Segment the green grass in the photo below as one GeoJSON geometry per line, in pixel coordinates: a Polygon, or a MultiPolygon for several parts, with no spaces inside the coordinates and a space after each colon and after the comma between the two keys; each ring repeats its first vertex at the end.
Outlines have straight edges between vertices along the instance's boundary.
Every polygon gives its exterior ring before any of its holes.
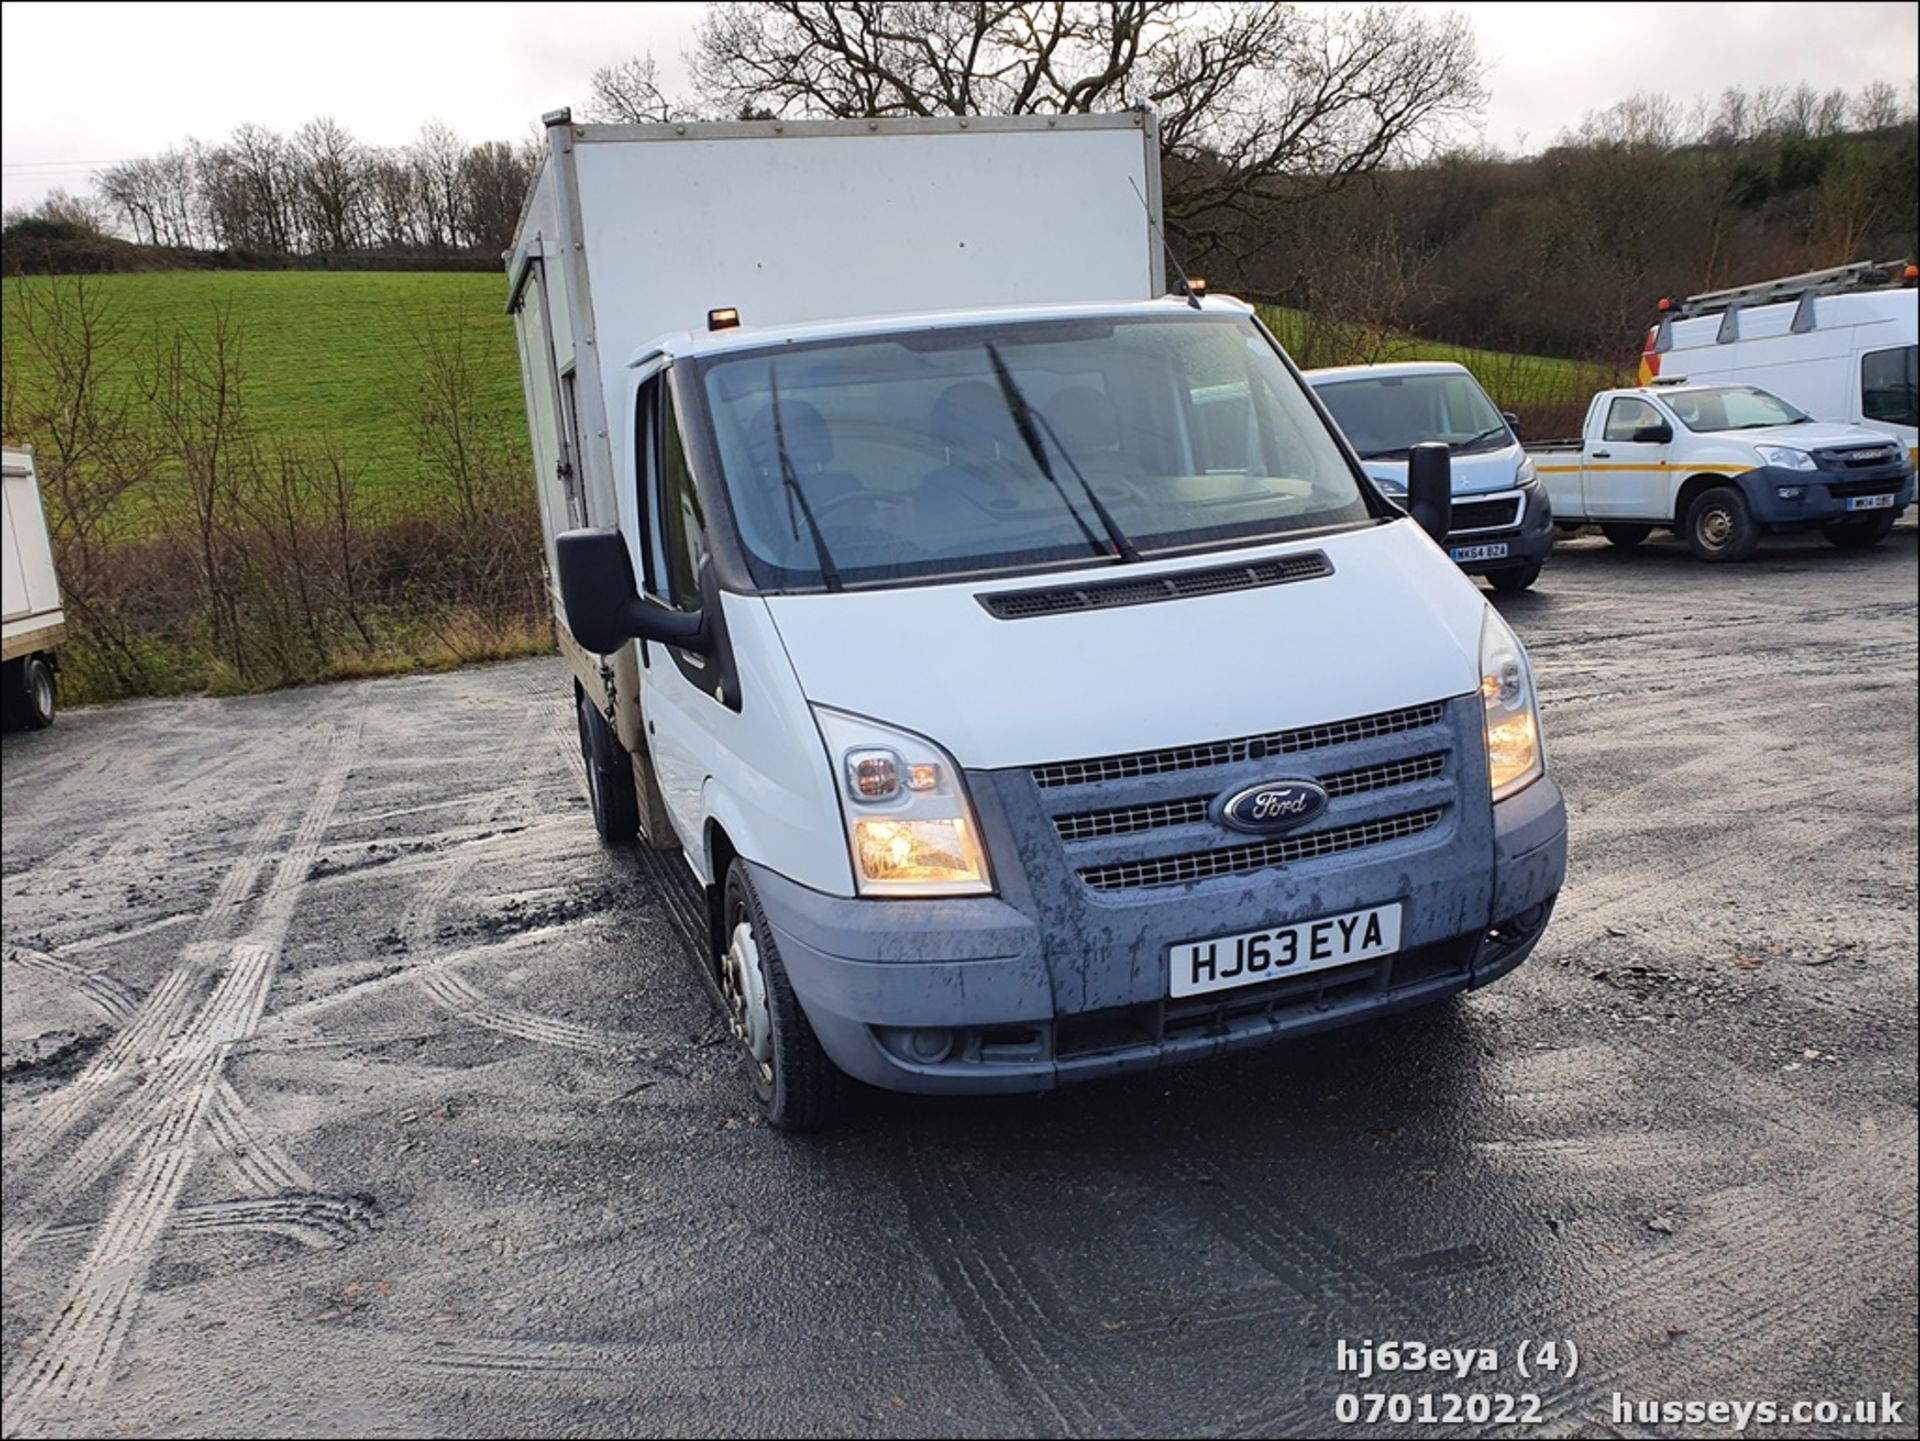
{"type": "Polygon", "coordinates": [[[1629,367],[1555,357],[1477,349],[1400,333],[1372,335],[1353,330],[1314,333],[1307,313],[1278,306],[1261,306],[1261,317],[1302,366],[1431,360],[1456,362],[1470,369],[1502,408],[1555,410],[1576,403],[1582,410],[1594,392],[1628,382],[1629,367]]]}
{"type": "MultiPolygon", "coordinates": [[[[336,441],[364,471],[369,491],[407,490],[425,469],[417,445],[420,328],[455,329],[482,379],[479,398],[515,446],[525,450],[524,414],[511,320],[503,311],[506,288],[504,274],[423,272],[173,271],[99,277],[90,280],[125,326],[122,343],[129,363],[145,359],[155,333],[207,333],[219,308],[227,307],[241,335],[241,369],[250,427],[264,443],[336,441]]],[[[6,281],[9,318],[17,303],[16,288],[56,283],[38,277],[6,281]]],[[[10,337],[11,360],[21,368],[32,363],[10,337]]],[[[123,365],[118,383],[132,385],[131,369],[123,365]]]]}

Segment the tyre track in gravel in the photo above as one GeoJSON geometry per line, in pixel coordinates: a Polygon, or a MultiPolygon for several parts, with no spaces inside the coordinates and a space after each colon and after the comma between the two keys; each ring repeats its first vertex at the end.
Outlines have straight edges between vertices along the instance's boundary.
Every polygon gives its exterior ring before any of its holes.
{"type": "Polygon", "coordinates": [[[29,972],[45,976],[60,984],[97,1010],[110,1022],[123,1024],[131,1018],[141,1003],[141,997],[130,987],[108,975],[91,971],[70,960],[45,952],[22,947],[8,947],[5,952],[5,961],[29,972]]]}
{"type": "Polygon", "coordinates": [[[1038,1434],[1082,1436],[1130,1433],[1132,1423],[1091,1354],[1084,1329],[1017,1238],[1019,1229],[995,1198],[981,1191],[946,1158],[932,1155],[918,1136],[909,1132],[899,1189],[921,1250],[974,1345],[1021,1407],[1022,1418],[1038,1434]]]}
{"type": "Polygon", "coordinates": [[[5,1379],[3,1397],[9,1435],[49,1415],[64,1416],[97,1400],[105,1389],[161,1241],[195,1159],[199,1138],[233,1044],[250,1033],[263,1011],[277,961],[322,835],[339,802],[351,766],[354,748],[337,728],[312,750],[319,775],[299,824],[258,901],[246,938],[228,947],[228,962],[205,1004],[186,1026],[153,1036],[145,1088],[155,1123],[141,1132],[130,1165],[59,1308],[36,1347],[19,1361],[5,1379]]]}
{"type": "MultiPolygon", "coordinates": [[[[275,1195],[246,1197],[178,1206],[167,1225],[167,1234],[174,1237],[209,1234],[258,1233],[279,1236],[313,1250],[339,1250],[368,1238],[378,1230],[384,1217],[378,1204],[366,1196],[291,1191],[275,1195]]],[[[49,1229],[36,1245],[43,1247],[83,1240],[94,1234],[96,1221],[69,1222],[49,1229]]]]}
{"type": "Polygon", "coordinates": [[[258,820],[195,925],[180,954],[180,963],[151,991],[127,1025],[60,1092],[33,1104],[8,1141],[9,1159],[15,1165],[30,1165],[112,1092],[129,1082],[133,1071],[184,1025],[211,970],[225,958],[215,939],[253,891],[314,767],[310,753],[258,820]]]}

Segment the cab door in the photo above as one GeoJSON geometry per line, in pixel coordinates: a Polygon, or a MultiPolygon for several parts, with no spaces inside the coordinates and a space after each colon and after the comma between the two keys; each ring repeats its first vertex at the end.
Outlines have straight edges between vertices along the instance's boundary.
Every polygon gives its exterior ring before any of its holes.
{"type": "Polygon", "coordinates": [[[1583,455],[1582,490],[1586,516],[1597,521],[1634,521],[1663,522],[1671,520],[1669,454],[1672,435],[1671,421],[1654,405],[1640,396],[1616,396],[1610,403],[1599,441],[1590,444],[1583,455]]]}
{"type": "MultiPolygon", "coordinates": [[[[638,641],[641,661],[641,708],[658,783],[674,830],[689,857],[703,856],[702,790],[713,769],[726,700],[720,665],[715,659],[663,643],[638,641]]],[[[634,441],[645,554],[643,589],[654,599],[675,610],[694,611],[702,608],[701,571],[706,555],[706,523],[681,440],[667,370],[644,381],[636,396],[634,441]]]]}

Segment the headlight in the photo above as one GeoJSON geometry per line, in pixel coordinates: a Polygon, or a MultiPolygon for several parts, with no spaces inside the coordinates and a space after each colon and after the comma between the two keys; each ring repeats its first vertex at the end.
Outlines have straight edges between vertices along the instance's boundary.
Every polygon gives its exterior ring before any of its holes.
{"type": "Polygon", "coordinates": [[[959,770],[945,752],[925,738],[841,712],[816,707],[814,713],[826,744],[842,805],[858,893],[863,896],[940,896],[986,894],[993,891],[984,849],[959,770]]]}
{"type": "Polygon", "coordinates": [[[1496,803],[1515,794],[1544,774],[1544,757],[1537,703],[1529,663],[1523,647],[1503,618],[1490,605],[1486,608],[1479,647],[1484,730],[1492,798],[1496,803]]]}
{"type": "Polygon", "coordinates": [[[1375,476],[1374,481],[1381,491],[1390,498],[1397,501],[1404,500],[1408,494],[1406,483],[1402,480],[1385,477],[1375,476]]]}
{"type": "Polygon", "coordinates": [[[1537,483],[1537,473],[1534,459],[1530,456],[1523,456],[1516,470],[1515,485],[1519,488],[1529,488],[1537,483]]]}
{"type": "Polygon", "coordinates": [[[1811,453],[1791,448],[1756,444],[1755,451],[1765,464],[1779,468],[1800,471],[1813,471],[1819,469],[1811,453]]]}

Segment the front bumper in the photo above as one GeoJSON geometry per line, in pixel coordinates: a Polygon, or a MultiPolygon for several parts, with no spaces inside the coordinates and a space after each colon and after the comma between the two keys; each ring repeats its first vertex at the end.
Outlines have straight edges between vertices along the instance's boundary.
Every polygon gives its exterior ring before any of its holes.
{"type": "MultiPolygon", "coordinates": [[[[1241,875],[1120,896],[1093,894],[1062,864],[1050,834],[1037,838],[1017,784],[993,784],[990,773],[969,777],[1003,884],[1000,897],[880,902],[824,896],[755,865],[752,874],[787,973],[822,1045],[843,1071],[885,1089],[956,1094],[1036,1091],[1235,1051],[1409,1009],[1494,980],[1524,961],[1544,929],[1566,872],[1566,821],[1560,791],[1549,777],[1497,806],[1457,805],[1444,824],[1421,836],[1241,875]],[[1236,933],[1398,900],[1402,907],[1402,950],[1392,956],[1181,1000],[1168,996],[1168,948],[1176,940],[1236,933]],[[915,1031],[944,1033],[951,1051],[938,1061],[915,1059],[915,1031]]],[[[1485,787],[1484,754],[1461,749],[1459,785],[1485,787]]]]}
{"type": "Polygon", "coordinates": [[[1769,466],[1755,468],[1739,477],[1741,487],[1757,520],[1772,529],[1789,530],[1822,526],[1834,521],[1900,515],[1915,499],[1915,474],[1903,461],[1878,469],[1864,469],[1839,473],[1827,469],[1808,471],[1769,466]],[[1893,495],[1892,506],[1865,510],[1849,509],[1848,501],[1856,497],[1893,495]]]}
{"type": "MultiPolygon", "coordinates": [[[[1449,532],[1444,546],[1465,574],[1476,575],[1540,568],[1551,554],[1553,542],[1551,508],[1544,488],[1536,485],[1523,490],[1524,501],[1519,526],[1497,531],[1470,530],[1449,532]],[[1493,558],[1461,559],[1454,553],[1490,545],[1505,545],[1505,554],[1493,558]]],[[[1456,503],[1471,501],[1474,497],[1456,497],[1456,503]]]]}

